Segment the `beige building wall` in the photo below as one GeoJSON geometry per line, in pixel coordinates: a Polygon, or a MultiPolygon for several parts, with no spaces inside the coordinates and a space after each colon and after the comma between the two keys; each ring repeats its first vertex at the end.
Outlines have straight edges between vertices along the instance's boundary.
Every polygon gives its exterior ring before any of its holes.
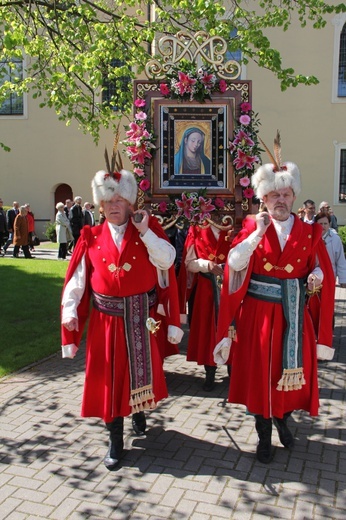
{"type": "MultiPolygon", "coordinates": [[[[346,203],[339,203],[339,178],[337,173],[339,169],[339,160],[338,149],[342,144],[346,149],[346,98],[339,98],[338,102],[333,102],[333,85],[336,90],[336,83],[333,79],[333,68],[335,49],[334,34],[337,29],[337,36],[346,20],[346,14],[339,17],[330,17],[327,26],[321,30],[304,29],[300,31],[297,27],[286,32],[279,30],[271,31],[272,43],[282,54],[284,67],[293,67],[296,72],[317,76],[320,82],[317,86],[300,86],[281,92],[279,83],[269,71],[257,68],[254,63],[249,63],[246,70],[247,78],[253,80],[253,109],[259,113],[262,124],[260,134],[267,146],[272,149],[274,137],[277,129],[281,131],[283,159],[298,163],[302,176],[302,191],[295,204],[295,211],[308,198],[314,200],[317,204],[326,199],[331,205],[340,225],[346,225],[346,203]]],[[[264,153],[262,157],[264,162],[268,161],[268,157],[264,153]]]]}
{"type": "MultiPolygon", "coordinates": [[[[317,204],[326,199],[332,206],[340,225],[346,225],[346,203],[338,203],[337,148],[343,143],[346,148],[346,102],[332,103],[334,44],[334,24],[331,16],[325,29],[318,31],[310,29],[301,30],[297,27],[284,33],[280,30],[271,31],[273,45],[282,52],[284,66],[292,66],[296,72],[316,75],[320,81],[320,85],[308,87],[302,86],[281,92],[278,80],[269,72],[258,68],[255,64],[249,63],[246,68],[246,79],[253,80],[253,109],[259,113],[262,125],[260,135],[270,148],[277,128],[282,136],[283,159],[295,162],[299,165],[303,179],[303,189],[295,205],[295,211],[306,198],[312,198],[317,204]]],[[[28,95],[27,101],[27,113],[25,118],[0,118],[0,140],[12,148],[10,154],[0,150],[0,195],[8,206],[16,199],[20,204],[29,202],[37,220],[37,231],[41,236],[46,222],[55,220],[54,192],[59,184],[71,185],[73,196],[80,195],[84,201],[92,199],[90,182],[97,169],[104,169],[104,149],[106,145],[110,152],[114,141],[112,131],[102,131],[98,147],[73,124],[69,128],[59,121],[53,110],[39,108],[38,103],[28,95]]]]}
{"type": "Polygon", "coordinates": [[[56,212],[55,207],[55,190],[61,184],[66,184],[71,187],[73,196],[81,195],[83,202],[92,201],[91,186],[91,180],[96,171],[105,168],[104,153],[105,145],[111,153],[113,142],[113,134],[109,131],[102,131],[98,147],[94,144],[92,138],[79,131],[76,124],[66,127],[64,123],[59,121],[53,110],[47,109],[40,109],[36,101],[28,97],[27,102],[27,118],[19,119],[0,119],[0,130],[1,140],[12,149],[8,154],[0,149],[0,192],[5,205],[11,205],[15,199],[21,204],[29,202],[36,218],[36,230],[41,236],[47,222],[54,221],[56,212]]]}

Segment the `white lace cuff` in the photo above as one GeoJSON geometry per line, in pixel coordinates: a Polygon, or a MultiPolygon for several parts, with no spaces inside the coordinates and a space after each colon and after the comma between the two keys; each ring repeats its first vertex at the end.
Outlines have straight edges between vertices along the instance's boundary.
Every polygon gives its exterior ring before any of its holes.
{"type": "Polygon", "coordinates": [[[232,342],[232,338],[223,338],[216,346],[213,353],[214,361],[217,365],[222,365],[226,363],[229,357],[232,342]]]}
{"type": "Polygon", "coordinates": [[[68,358],[72,359],[76,356],[78,349],[78,347],[74,344],[70,344],[61,347],[62,349],[62,358],[68,358]]]}
{"type": "Polygon", "coordinates": [[[180,343],[183,336],[184,335],[184,331],[178,327],[177,327],[173,325],[169,325],[168,328],[168,334],[167,338],[169,342],[173,344],[177,344],[180,343]]]}
{"type": "Polygon", "coordinates": [[[318,344],[317,345],[317,359],[320,360],[332,360],[334,356],[335,349],[329,347],[324,345],[318,344]]]}

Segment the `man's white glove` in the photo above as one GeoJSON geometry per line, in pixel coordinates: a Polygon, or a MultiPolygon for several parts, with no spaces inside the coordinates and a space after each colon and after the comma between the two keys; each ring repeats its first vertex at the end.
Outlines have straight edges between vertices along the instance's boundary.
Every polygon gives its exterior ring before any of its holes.
{"type": "Polygon", "coordinates": [[[68,358],[72,359],[76,356],[78,349],[78,347],[74,344],[70,344],[68,345],[62,346],[62,358],[68,358]]]}
{"type": "Polygon", "coordinates": [[[214,362],[219,365],[222,365],[226,363],[229,357],[231,348],[232,340],[231,338],[223,338],[216,346],[213,352],[214,362]]]}

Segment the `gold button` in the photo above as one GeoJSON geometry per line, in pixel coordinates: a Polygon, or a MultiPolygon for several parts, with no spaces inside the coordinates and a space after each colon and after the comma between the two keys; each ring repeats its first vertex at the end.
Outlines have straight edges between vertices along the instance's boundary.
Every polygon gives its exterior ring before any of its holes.
{"type": "Polygon", "coordinates": [[[135,245],[138,245],[140,243],[136,242],[135,241],[135,245]]]}
{"type": "Polygon", "coordinates": [[[297,259],[297,263],[300,263],[302,261],[299,259],[297,259]]]}
{"type": "Polygon", "coordinates": [[[102,248],[99,246],[96,248],[99,250],[102,248]]]}
{"type": "Polygon", "coordinates": [[[312,235],[309,234],[308,237],[310,240],[312,237],[312,235]]]}
{"type": "Polygon", "coordinates": [[[94,236],[94,239],[97,239],[97,236],[94,236]]]}
{"type": "Polygon", "coordinates": [[[265,258],[263,258],[263,261],[266,262],[268,260],[265,258]]]}
{"type": "Polygon", "coordinates": [[[306,249],[305,245],[303,248],[304,252],[306,249]]]}
{"type": "Polygon", "coordinates": [[[133,260],[137,259],[135,258],[137,257],[133,256],[133,260]]]}
{"type": "Polygon", "coordinates": [[[106,259],[104,258],[101,260],[104,262],[106,262],[106,259]]]}
{"type": "Polygon", "coordinates": [[[263,247],[263,245],[261,244],[259,244],[259,248],[262,249],[263,247]]]}

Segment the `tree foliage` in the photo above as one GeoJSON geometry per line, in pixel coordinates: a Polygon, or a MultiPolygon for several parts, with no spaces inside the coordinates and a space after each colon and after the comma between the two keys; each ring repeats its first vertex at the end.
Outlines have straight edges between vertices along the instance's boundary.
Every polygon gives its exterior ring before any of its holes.
{"type": "Polygon", "coordinates": [[[311,85],[318,82],[317,78],[296,73],[292,68],[283,68],[280,53],[272,47],[269,37],[271,28],[279,27],[285,31],[289,29],[293,19],[298,20],[302,28],[308,23],[317,29],[324,27],[328,14],[346,11],[346,5],[318,0],[261,0],[257,2],[230,0],[226,1],[200,0],[146,0],[139,2],[128,0],[0,0],[1,51],[0,80],[0,104],[12,93],[31,92],[34,98],[38,98],[42,107],[47,106],[55,110],[59,118],[68,124],[73,120],[77,120],[81,129],[92,136],[97,143],[100,127],[115,127],[119,118],[132,111],[132,89],[129,84],[126,89],[119,79],[125,77],[134,78],[143,71],[144,66],[151,56],[152,43],[158,36],[174,34],[185,28],[193,32],[203,29],[212,35],[216,34],[228,40],[230,50],[241,49],[245,64],[248,60],[254,60],[259,66],[271,70],[279,80],[282,89],[301,84],[311,85]],[[14,59],[25,58],[25,73],[23,78],[15,75],[8,80],[7,71],[14,59]],[[102,102],[101,94],[106,79],[116,83],[116,89],[110,102],[102,102]],[[228,35],[237,28],[237,36],[233,39],[228,35]],[[115,111],[112,107],[117,106],[120,110],[115,111]]]}

